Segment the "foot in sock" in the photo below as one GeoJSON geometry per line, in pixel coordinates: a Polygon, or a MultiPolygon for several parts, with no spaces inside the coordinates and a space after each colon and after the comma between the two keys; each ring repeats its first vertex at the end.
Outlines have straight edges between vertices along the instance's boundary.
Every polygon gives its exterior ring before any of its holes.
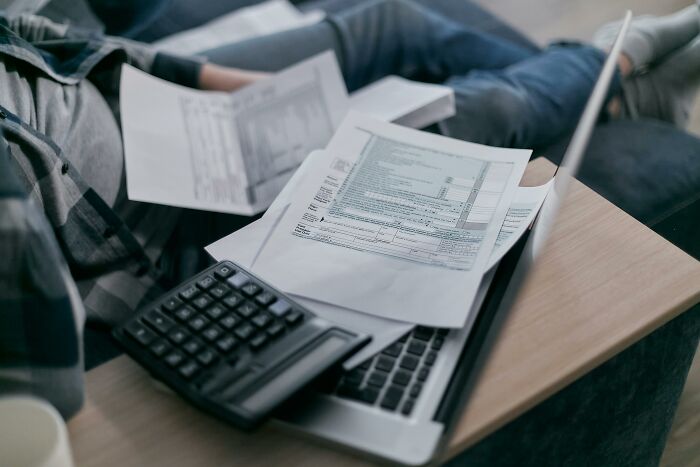
{"type": "Polygon", "coordinates": [[[684,129],[687,124],[689,117],[697,92],[700,87],[700,37],[649,70],[649,73],[639,74],[623,80],[623,101],[621,118],[630,118],[634,119],[642,117],[658,119],[672,123],[684,129]]]}
{"type": "MultiPolygon", "coordinates": [[[[629,32],[623,44],[623,52],[631,61],[635,71],[641,70],[663,59],[670,54],[682,48],[695,38],[700,32],[700,8],[695,4],[671,15],[662,17],[642,16],[633,19],[629,32]]],[[[622,23],[618,21],[604,26],[595,33],[593,40],[594,45],[606,51],[611,48],[618,33],[622,23]]]]}

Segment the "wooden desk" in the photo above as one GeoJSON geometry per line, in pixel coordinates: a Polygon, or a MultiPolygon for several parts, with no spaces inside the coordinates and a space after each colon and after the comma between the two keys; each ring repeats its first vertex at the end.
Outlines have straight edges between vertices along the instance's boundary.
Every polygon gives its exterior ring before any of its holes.
{"type": "MultiPolygon", "coordinates": [[[[545,253],[527,283],[507,321],[451,444],[450,455],[454,455],[496,430],[700,301],[700,264],[581,184],[576,182],[545,253]]],[[[197,411],[172,394],[160,391],[142,370],[127,357],[120,357],[87,374],[87,402],[81,413],[69,423],[73,451],[79,466],[244,466],[265,465],[366,465],[370,463],[354,455],[269,425],[254,434],[244,434],[197,411]]],[[[537,160],[528,167],[524,185],[544,184],[555,168],[545,160],[537,160]]]]}

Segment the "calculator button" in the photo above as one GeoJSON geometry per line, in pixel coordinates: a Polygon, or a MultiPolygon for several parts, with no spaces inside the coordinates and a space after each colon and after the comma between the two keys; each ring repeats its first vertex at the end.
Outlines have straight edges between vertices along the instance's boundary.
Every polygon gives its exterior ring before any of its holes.
{"type": "Polygon", "coordinates": [[[387,356],[381,355],[378,359],[376,364],[376,368],[386,372],[390,372],[393,368],[396,360],[393,358],[387,356]]]}
{"type": "Polygon", "coordinates": [[[187,321],[192,318],[195,314],[196,312],[190,307],[188,306],[184,306],[176,310],[174,314],[179,320],[183,321],[187,321]]]}
{"type": "Polygon", "coordinates": [[[176,297],[171,297],[167,299],[166,299],[164,303],[163,304],[163,308],[168,311],[171,312],[175,311],[177,309],[182,305],[182,301],[176,297]]]}
{"type": "Polygon", "coordinates": [[[218,304],[215,304],[208,307],[205,312],[208,317],[214,320],[217,320],[227,313],[226,309],[222,306],[218,304]]]}
{"type": "Polygon", "coordinates": [[[437,337],[432,341],[431,346],[431,348],[434,350],[440,350],[444,343],[444,339],[441,337],[437,337]]]}
{"type": "Polygon", "coordinates": [[[234,330],[235,335],[242,340],[246,340],[256,331],[251,325],[247,323],[243,323],[234,330]]]}
{"type": "Polygon", "coordinates": [[[261,287],[251,282],[241,287],[241,291],[246,295],[250,297],[252,297],[262,291],[261,287]]]}
{"type": "Polygon", "coordinates": [[[216,344],[217,348],[222,352],[226,353],[230,351],[235,348],[237,344],[237,340],[233,336],[227,335],[217,341],[216,344]]]}
{"type": "Polygon", "coordinates": [[[176,367],[177,366],[184,361],[184,355],[180,352],[176,350],[168,354],[164,359],[165,363],[172,367],[176,367]]]}
{"type": "Polygon", "coordinates": [[[173,348],[164,340],[160,339],[154,343],[150,347],[151,353],[157,357],[161,357],[173,348]]]}
{"type": "Polygon", "coordinates": [[[163,334],[167,333],[175,324],[173,321],[162,313],[156,310],[149,310],[144,316],[144,320],[155,329],[159,332],[163,334]]]}
{"type": "Polygon", "coordinates": [[[227,265],[221,265],[217,267],[215,271],[215,275],[221,279],[225,279],[229,277],[235,273],[233,272],[235,272],[233,268],[227,265]]]}
{"type": "Polygon", "coordinates": [[[271,337],[275,338],[279,336],[283,333],[285,329],[284,325],[283,325],[279,323],[275,323],[268,327],[267,332],[271,337]]]}
{"type": "Polygon", "coordinates": [[[249,318],[253,316],[259,309],[256,305],[251,302],[245,302],[236,310],[239,315],[244,318],[249,318]]]}
{"type": "Polygon", "coordinates": [[[205,293],[196,298],[192,301],[193,305],[199,310],[203,310],[209,306],[213,302],[213,298],[207,294],[205,293]]]}
{"type": "Polygon", "coordinates": [[[226,286],[222,284],[218,284],[208,290],[208,293],[218,299],[221,299],[230,293],[231,289],[226,286]]]}
{"type": "Polygon", "coordinates": [[[181,366],[178,371],[185,379],[191,379],[199,370],[198,364],[194,361],[190,360],[181,366]]]}
{"type": "Polygon", "coordinates": [[[283,300],[279,300],[271,305],[268,309],[270,312],[279,317],[283,316],[291,310],[291,305],[287,302],[283,300]]]}
{"type": "Polygon", "coordinates": [[[371,373],[367,383],[368,385],[373,386],[380,388],[383,387],[386,382],[388,377],[388,373],[383,371],[375,371],[371,373]]]}
{"type": "Polygon", "coordinates": [[[219,321],[219,324],[226,329],[229,330],[231,329],[239,323],[239,319],[237,318],[232,314],[229,314],[223,318],[219,321]]]}
{"type": "Polygon", "coordinates": [[[400,354],[402,350],[403,346],[401,343],[395,342],[384,350],[382,353],[388,355],[392,357],[398,357],[400,354]]]}
{"type": "Polygon", "coordinates": [[[267,335],[267,334],[260,333],[253,337],[250,342],[250,345],[253,350],[258,350],[267,344],[267,343],[269,339],[267,335]]]}
{"type": "Polygon", "coordinates": [[[411,379],[411,373],[408,372],[403,370],[398,370],[394,375],[392,379],[392,382],[397,385],[402,386],[407,386],[411,379]]]}
{"type": "Polygon", "coordinates": [[[275,295],[270,292],[266,291],[265,291],[256,296],[255,301],[256,299],[256,302],[263,306],[267,306],[271,304],[276,299],[275,295]]]}
{"type": "Polygon", "coordinates": [[[195,285],[191,285],[180,292],[179,295],[181,299],[188,301],[192,300],[197,297],[200,293],[200,291],[195,285]]]}
{"type": "Polygon", "coordinates": [[[400,402],[403,395],[403,388],[393,385],[388,388],[380,405],[383,408],[391,411],[395,410],[398,406],[400,402]]]}
{"type": "Polygon", "coordinates": [[[251,320],[254,325],[259,328],[264,328],[270,324],[272,320],[272,319],[269,314],[263,313],[261,313],[251,320]]]}
{"type": "Polygon", "coordinates": [[[197,286],[203,290],[207,290],[217,284],[214,278],[210,276],[205,276],[205,277],[197,282],[197,286]]]}
{"type": "Polygon", "coordinates": [[[142,345],[146,346],[153,342],[157,338],[156,334],[143,325],[136,321],[135,321],[126,326],[126,330],[130,336],[142,345]]]}
{"type": "Polygon", "coordinates": [[[420,383],[414,383],[409,392],[410,397],[415,398],[417,398],[420,393],[422,389],[422,384],[420,383]]]}
{"type": "Polygon", "coordinates": [[[241,295],[237,294],[232,294],[223,299],[223,301],[222,301],[227,307],[231,309],[235,308],[241,304],[244,300],[244,299],[241,295]]]}
{"type": "Polygon", "coordinates": [[[303,314],[298,311],[294,311],[286,315],[285,320],[289,325],[296,325],[301,323],[303,319],[303,314]]]}
{"type": "Polygon", "coordinates": [[[205,366],[211,365],[217,358],[216,354],[212,350],[206,349],[198,354],[196,358],[199,363],[205,366]]]}
{"type": "Polygon", "coordinates": [[[423,326],[419,326],[415,328],[413,333],[413,337],[420,340],[425,341],[429,341],[434,333],[434,329],[423,326]]]}
{"type": "Polygon", "coordinates": [[[430,368],[426,367],[423,367],[418,373],[417,379],[421,382],[425,382],[429,376],[430,368]]]}
{"type": "Polygon", "coordinates": [[[199,316],[199,315],[192,318],[189,322],[188,320],[188,325],[193,331],[197,332],[201,330],[206,326],[209,324],[209,320],[204,317],[205,316],[199,316]]]}
{"type": "Polygon", "coordinates": [[[437,352],[435,351],[429,351],[425,358],[424,364],[425,362],[425,364],[430,366],[434,364],[437,358],[437,352]]]}
{"type": "Polygon", "coordinates": [[[228,284],[234,288],[239,289],[250,282],[250,277],[240,271],[233,276],[227,279],[228,284]]]}
{"type": "Polygon", "coordinates": [[[223,334],[223,331],[219,326],[213,325],[206,329],[202,332],[202,336],[207,340],[211,342],[215,341],[217,339],[223,334]]]}
{"type": "Polygon", "coordinates": [[[411,341],[408,346],[407,351],[408,353],[413,354],[419,356],[423,355],[427,347],[425,343],[417,340],[411,340],[411,341]]]}
{"type": "Polygon", "coordinates": [[[171,330],[168,334],[169,340],[178,345],[184,342],[190,336],[188,332],[182,328],[178,326],[171,330]]]}
{"type": "Polygon", "coordinates": [[[407,400],[404,404],[401,410],[401,413],[406,416],[410,415],[413,409],[414,405],[414,401],[412,400],[407,400]]]}
{"type": "Polygon", "coordinates": [[[190,339],[192,340],[187,341],[182,347],[186,352],[192,355],[196,354],[201,350],[203,349],[203,344],[199,341],[195,339],[190,339]]]}
{"type": "Polygon", "coordinates": [[[407,355],[405,356],[404,356],[400,363],[400,367],[406,369],[410,371],[414,371],[418,364],[419,360],[419,359],[411,355],[407,355]]]}

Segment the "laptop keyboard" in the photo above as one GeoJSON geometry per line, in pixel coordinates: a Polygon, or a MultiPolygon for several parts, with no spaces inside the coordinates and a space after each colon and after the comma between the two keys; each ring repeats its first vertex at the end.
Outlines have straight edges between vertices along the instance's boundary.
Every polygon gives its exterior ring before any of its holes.
{"type": "Polygon", "coordinates": [[[339,397],[373,405],[390,412],[398,412],[406,416],[410,415],[443,345],[449,329],[437,329],[420,326],[353,370],[346,372],[334,387],[327,391],[339,397]]]}

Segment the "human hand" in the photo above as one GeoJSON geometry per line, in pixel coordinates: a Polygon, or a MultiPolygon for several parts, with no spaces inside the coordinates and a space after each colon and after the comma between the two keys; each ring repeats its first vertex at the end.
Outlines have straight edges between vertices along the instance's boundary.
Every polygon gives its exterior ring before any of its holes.
{"type": "Polygon", "coordinates": [[[269,77],[270,73],[251,71],[221,66],[209,63],[205,63],[202,67],[200,72],[199,81],[200,89],[215,91],[234,91],[254,82],[269,77]]]}

